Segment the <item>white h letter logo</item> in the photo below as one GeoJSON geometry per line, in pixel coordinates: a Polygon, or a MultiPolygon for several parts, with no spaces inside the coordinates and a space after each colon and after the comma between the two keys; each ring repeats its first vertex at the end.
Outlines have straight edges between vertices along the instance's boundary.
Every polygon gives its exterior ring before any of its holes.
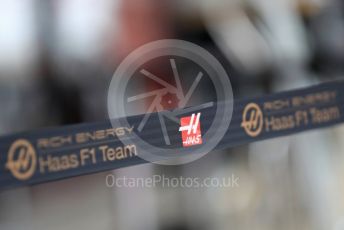
{"type": "Polygon", "coordinates": [[[198,125],[199,123],[200,117],[200,113],[197,113],[196,119],[194,122],[195,116],[195,114],[192,114],[189,125],[183,126],[179,128],[179,131],[188,131],[188,133],[187,133],[189,136],[192,130],[194,135],[195,133],[196,135],[198,125]]]}

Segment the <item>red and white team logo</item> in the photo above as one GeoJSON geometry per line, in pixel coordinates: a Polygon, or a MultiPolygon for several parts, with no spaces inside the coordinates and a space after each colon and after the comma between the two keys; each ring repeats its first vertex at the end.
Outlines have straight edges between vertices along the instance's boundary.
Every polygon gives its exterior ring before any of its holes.
{"type": "Polygon", "coordinates": [[[186,117],[182,117],[180,120],[180,126],[179,130],[180,132],[181,130],[182,134],[183,147],[188,147],[190,146],[202,144],[202,139],[200,125],[200,117],[201,113],[197,113],[197,115],[193,114],[190,116],[186,117]]]}

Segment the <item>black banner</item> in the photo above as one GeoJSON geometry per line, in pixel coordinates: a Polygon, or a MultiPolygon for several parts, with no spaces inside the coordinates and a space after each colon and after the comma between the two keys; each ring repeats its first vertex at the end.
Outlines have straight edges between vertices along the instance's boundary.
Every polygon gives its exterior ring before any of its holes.
{"type": "MultiPolygon", "coordinates": [[[[126,118],[130,121],[130,126],[113,127],[109,121],[96,123],[75,125],[34,131],[2,137],[0,139],[0,188],[9,188],[35,184],[82,175],[140,164],[147,162],[139,157],[140,153],[133,136],[138,124],[142,119],[143,115],[126,118]],[[126,139],[126,144],[119,139],[126,139]]],[[[331,126],[344,121],[344,81],[334,81],[306,88],[273,94],[255,98],[239,100],[234,101],[234,106],[232,118],[229,128],[215,149],[223,149],[255,141],[288,135],[308,130],[331,126]]],[[[165,141],[157,125],[142,133],[142,138],[150,140],[151,144],[159,145],[165,141]]],[[[212,117],[216,106],[221,106],[221,101],[214,107],[205,107],[199,110],[202,115],[200,120],[202,129],[206,129],[212,121],[206,118],[212,117]]],[[[180,124],[172,123],[167,125],[167,129],[173,133],[171,139],[179,148],[183,146],[183,138],[179,130],[180,124]]],[[[149,118],[158,123],[159,117],[157,113],[149,118]]]]}

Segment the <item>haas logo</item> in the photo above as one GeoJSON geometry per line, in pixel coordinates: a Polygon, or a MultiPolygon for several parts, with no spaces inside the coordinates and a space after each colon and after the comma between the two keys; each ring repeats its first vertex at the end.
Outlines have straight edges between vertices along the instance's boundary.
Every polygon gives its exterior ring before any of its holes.
{"type": "Polygon", "coordinates": [[[249,103],[245,108],[243,112],[241,127],[243,127],[248,136],[254,137],[258,136],[262,131],[263,127],[263,115],[262,111],[259,106],[255,103],[249,103]]]}
{"type": "Polygon", "coordinates": [[[202,144],[201,130],[200,127],[200,117],[201,113],[197,113],[197,115],[193,114],[192,115],[187,117],[183,117],[180,119],[180,123],[181,127],[179,129],[182,133],[183,148],[184,147],[188,147],[190,146],[202,144]]]}
{"type": "Polygon", "coordinates": [[[11,146],[8,153],[8,160],[6,166],[6,168],[10,170],[13,176],[19,180],[26,180],[32,177],[35,171],[36,167],[36,155],[35,151],[33,147],[29,141],[22,139],[18,139],[20,140],[15,141],[11,146]]]}

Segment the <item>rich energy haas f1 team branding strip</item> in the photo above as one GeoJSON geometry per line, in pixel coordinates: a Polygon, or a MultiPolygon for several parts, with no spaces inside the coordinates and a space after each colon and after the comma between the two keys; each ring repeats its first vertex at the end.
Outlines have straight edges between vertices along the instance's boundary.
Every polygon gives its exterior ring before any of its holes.
{"type": "Polygon", "coordinates": [[[7,159],[4,154],[1,154],[1,164],[0,187],[7,187],[16,186],[24,184],[34,184],[52,180],[107,170],[119,167],[142,163],[141,159],[137,157],[137,150],[135,144],[129,145],[123,145],[118,139],[119,136],[125,136],[129,138],[133,131],[133,127],[124,127],[112,128],[109,122],[78,125],[50,130],[46,130],[39,132],[27,133],[10,137],[6,137],[1,140],[0,149],[1,153],[7,153],[7,159]],[[12,143],[9,147],[3,143],[12,143]]]}
{"type": "MultiPolygon", "coordinates": [[[[0,188],[8,188],[35,184],[108,170],[145,163],[139,156],[139,152],[136,143],[124,144],[118,138],[130,140],[142,116],[128,117],[133,125],[113,128],[109,122],[76,125],[25,133],[0,138],[0,188]]],[[[297,133],[306,130],[330,126],[344,121],[344,81],[335,81],[307,88],[279,93],[256,98],[239,100],[234,102],[234,111],[230,125],[225,135],[215,149],[223,149],[238,145],[260,140],[297,133]]],[[[187,149],[207,144],[202,138],[201,128],[211,125],[207,118],[214,112],[214,106],[195,113],[184,114],[178,127],[166,127],[171,130],[177,130],[172,138],[179,140],[181,146],[187,149]]],[[[165,141],[161,135],[155,135],[154,130],[150,130],[151,136],[157,143],[165,141]]],[[[156,113],[151,119],[158,123],[159,118],[156,113]]],[[[216,105],[221,107],[221,102],[216,105]]]]}
{"type": "Polygon", "coordinates": [[[344,87],[343,81],[337,81],[339,82],[325,83],[317,86],[304,89],[281,93],[260,98],[247,103],[242,111],[240,125],[246,134],[252,138],[257,139],[264,139],[282,135],[286,135],[304,130],[323,127],[338,123],[343,121],[343,107],[344,97],[342,88],[344,87]]]}

